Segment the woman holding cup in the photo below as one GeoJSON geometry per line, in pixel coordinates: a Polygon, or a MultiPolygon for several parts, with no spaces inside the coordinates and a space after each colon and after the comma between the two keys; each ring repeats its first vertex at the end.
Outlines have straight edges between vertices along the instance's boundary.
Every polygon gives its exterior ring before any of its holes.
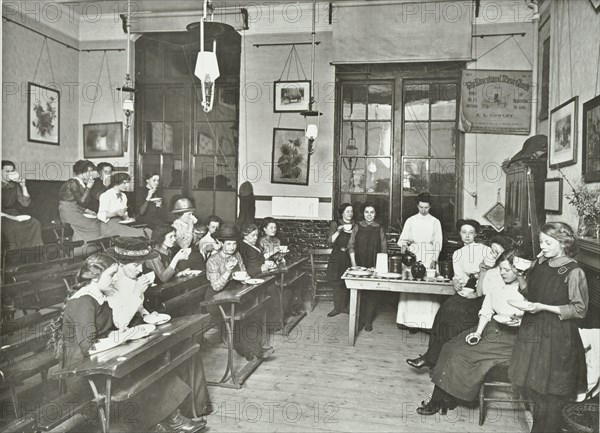
{"type": "Polygon", "coordinates": [[[141,202],[137,212],[137,221],[142,224],[146,224],[152,229],[158,226],[169,222],[162,204],[163,200],[158,193],[158,189],[160,184],[160,177],[158,173],[154,172],[149,172],[144,175],[145,185],[141,188],[138,196],[141,202]]]}
{"type": "Polygon", "coordinates": [[[327,268],[327,279],[329,284],[333,289],[333,301],[334,305],[333,310],[326,315],[329,317],[334,317],[341,313],[348,313],[348,291],[341,277],[344,273],[351,265],[350,255],[348,251],[348,245],[354,225],[353,222],[353,208],[351,203],[344,203],[338,207],[339,220],[331,222],[328,233],[328,241],[332,248],[332,252],[329,257],[327,268]]]}
{"type": "Polygon", "coordinates": [[[432,381],[436,385],[430,399],[424,400],[416,412],[422,415],[432,415],[440,411],[445,414],[448,409],[452,409],[461,401],[469,402],[477,398],[481,385],[487,372],[496,365],[505,364],[510,360],[523,313],[510,303],[524,301],[524,297],[520,293],[516,270],[514,266],[515,251],[504,251],[497,261],[497,267],[504,283],[503,287],[496,288],[486,295],[479,313],[478,325],[474,328],[464,331],[444,346],[433,372],[432,381]]]}
{"type": "Polygon", "coordinates": [[[40,222],[28,215],[20,215],[19,207],[27,208],[31,202],[31,198],[27,189],[26,181],[16,170],[15,164],[12,161],[2,160],[1,164],[2,168],[2,178],[1,183],[2,193],[1,210],[0,214],[2,218],[2,239],[4,246],[7,250],[18,249],[42,245],[41,226],[40,222]]]}
{"type": "Polygon", "coordinates": [[[152,242],[157,255],[145,262],[146,267],[155,272],[157,278],[162,282],[167,282],[176,275],[184,275],[190,270],[182,265],[188,260],[191,253],[191,248],[187,248],[179,249],[174,255],[172,250],[176,243],[176,231],[174,227],[167,225],[162,225],[154,229],[152,236],[152,242]]]}

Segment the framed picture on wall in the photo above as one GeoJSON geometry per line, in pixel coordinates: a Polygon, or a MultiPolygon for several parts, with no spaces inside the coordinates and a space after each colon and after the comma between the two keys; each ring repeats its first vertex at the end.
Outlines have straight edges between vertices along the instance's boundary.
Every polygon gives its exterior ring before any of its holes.
{"type": "Polygon", "coordinates": [[[596,97],[588,101],[583,104],[583,120],[582,173],[584,182],[600,182],[600,95],[596,97]]]}
{"type": "Polygon", "coordinates": [[[309,106],[311,83],[310,81],[276,81],[274,84],[274,112],[300,112],[308,110],[309,106]]]}
{"type": "Polygon", "coordinates": [[[545,180],[544,197],[544,210],[549,213],[562,214],[562,201],[563,187],[562,178],[553,178],[545,180]]]}
{"type": "Polygon", "coordinates": [[[300,129],[273,128],[273,138],[271,183],[303,185],[308,185],[309,181],[309,170],[310,156],[308,152],[308,147],[305,136],[305,131],[300,129]]]}
{"type": "Polygon", "coordinates": [[[574,97],[553,109],[550,115],[549,154],[549,164],[550,168],[556,168],[575,164],[577,161],[577,149],[578,97],[574,97]]]}
{"type": "Polygon", "coordinates": [[[53,145],[60,145],[59,141],[60,135],[60,91],[30,82],[28,84],[28,112],[27,121],[28,141],[53,145]]]}
{"type": "Polygon", "coordinates": [[[123,122],[113,122],[111,123],[96,123],[83,125],[84,149],[84,158],[96,158],[119,157],[124,155],[122,142],[123,132],[123,122]]]}

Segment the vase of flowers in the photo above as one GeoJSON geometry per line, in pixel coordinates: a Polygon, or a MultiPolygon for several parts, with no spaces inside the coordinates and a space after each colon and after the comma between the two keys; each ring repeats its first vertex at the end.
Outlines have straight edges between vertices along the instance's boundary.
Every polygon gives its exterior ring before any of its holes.
{"type": "Polygon", "coordinates": [[[577,234],[581,237],[590,237],[598,239],[600,236],[600,187],[590,187],[581,181],[571,188],[573,189],[572,193],[566,195],[569,202],[577,211],[579,218],[579,222],[577,234]]]}

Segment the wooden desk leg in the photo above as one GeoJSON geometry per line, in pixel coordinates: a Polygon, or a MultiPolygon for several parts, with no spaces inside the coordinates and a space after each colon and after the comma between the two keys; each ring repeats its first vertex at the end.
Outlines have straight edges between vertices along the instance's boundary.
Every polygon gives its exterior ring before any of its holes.
{"type": "Polygon", "coordinates": [[[356,331],[358,315],[359,315],[359,310],[358,289],[350,289],[349,327],[348,342],[348,346],[354,346],[356,331]]]}
{"type": "Polygon", "coordinates": [[[231,303],[230,318],[231,337],[229,350],[228,353],[228,363],[230,367],[230,371],[231,379],[233,383],[236,388],[240,388],[243,386],[238,382],[234,364],[234,353],[233,340],[235,337],[234,333],[235,327],[235,303],[231,303]]]}
{"type": "Polygon", "coordinates": [[[227,335],[227,342],[228,352],[227,363],[226,368],[222,377],[218,382],[208,382],[209,385],[216,385],[224,383],[227,379],[232,368],[232,364],[231,363],[232,359],[233,345],[233,328],[227,318],[223,308],[220,304],[218,307],[223,318],[226,329],[227,335]]]}
{"type": "MultiPolygon", "coordinates": [[[[98,412],[101,424],[101,428],[103,433],[109,433],[109,420],[108,416],[110,415],[109,409],[108,411],[107,406],[108,398],[104,402],[104,408],[100,403],[98,406],[98,412]]],[[[91,388],[92,392],[94,396],[97,401],[102,401],[102,395],[98,391],[97,387],[92,379],[88,379],[88,382],[91,388]]]]}
{"type": "MultiPolygon", "coordinates": [[[[188,362],[190,373],[190,384],[192,392],[191,399],[192,408],[191,410],[193,418],[197,419],[198,417],[196,409],[196,400],[195,381],[196,383],[195,376],[195,362],[194,355],[190,358],[188,362]]],[[[192,343],[193,345],[193,338],[192,343]]]]}
{"type": "Polygon", "coordinates": [[[109,428],[110,424],[110,413],[111,397],[112,377],[107,375],[106,382],[106,422],[106,432],[110,432],[109,428]]]}
{"type": "Polygon", "coordinates": [[[288,335],[285,328],[285,321],[284,298],[284,289],[285,279],[284,274],[281,274],[281,281],[279,286],[278,287],[279,294],[280,312],[280,322],[282,333],[282,335],[288,335]]]}

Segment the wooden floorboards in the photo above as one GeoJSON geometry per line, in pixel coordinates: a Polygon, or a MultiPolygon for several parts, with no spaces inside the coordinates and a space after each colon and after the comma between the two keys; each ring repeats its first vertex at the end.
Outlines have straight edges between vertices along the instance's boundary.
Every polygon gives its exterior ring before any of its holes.
{"type": "MultiPolygon", "coordinates": [[[[479,408],[460,406],[446,415],[420,416],[415,411],[420,401],[428,396],[433,387],[428,372],[415,370],[405,363],[406,358],[416,356],[426,350],[428,336],[423,333],[411,334],[396,327],[393,307],[380,313],[375,322],[372,333],[360,332],[354,347],[347,346],[348,315],[342,314],[330,319],[326,315],[332,304],[321,303],[286,337],[275,335],[272,342],[276,354],[261,364],[240,390],[210,387],[210,395],[216,410],[207,419],[210,432],[317,432],[324,431],[347,432],[528,432],[526,418],[531,415],[519,409],[514,410],[506,403],[489,407],[484,425],[478,426],[479,408]]],[[[226,361],[224,348],[204,346],[203,355],[206,374],[209,379],[219,380],[226,361]]],[[[238,357],[238,364],[245,361],[238,357]]]]}

